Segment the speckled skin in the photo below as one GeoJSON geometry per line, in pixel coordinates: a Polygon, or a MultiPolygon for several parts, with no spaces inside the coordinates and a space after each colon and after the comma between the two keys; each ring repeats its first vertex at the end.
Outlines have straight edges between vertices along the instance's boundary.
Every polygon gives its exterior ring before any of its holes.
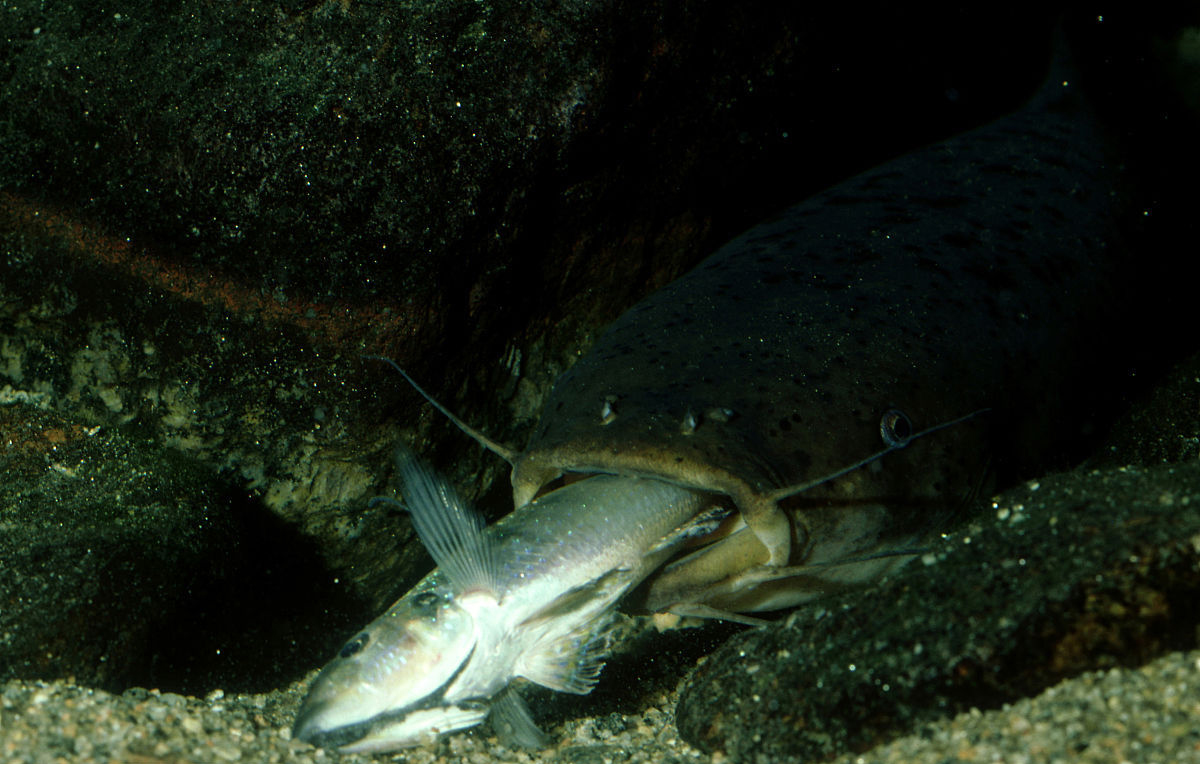
{"type": "MultiPolygon", "coordinates": [[[[846,509],[870,507],[878,535],[907,539],[964,503],[996,462],[1036,461],[1053,440],[1050,432],[1081,356],[1090,351],[1078,341],[1107,300],[1114,263],[1112,165],[1077,93],[1053,79],[1024,109],[982,128],[921,149],[843,182],[737,237],[687,274],[624,313],[556,384],[531,442],[513,469],[514,496],[519,505],[565,471],[650,475],[732,497],[760,544],[739,550],[726,565],[744,569],[813,562],[830,524],[846,509]],[[880,416],[899,408],[918,431],[984,408],[991,411],[923,438],[863,469],[794,497],[781,498],[781,490],[834,471],[881,449],[880,416]]],[[[765,607],[676,588],[656,601],[689,600],[746,610],[765,607]]]]}

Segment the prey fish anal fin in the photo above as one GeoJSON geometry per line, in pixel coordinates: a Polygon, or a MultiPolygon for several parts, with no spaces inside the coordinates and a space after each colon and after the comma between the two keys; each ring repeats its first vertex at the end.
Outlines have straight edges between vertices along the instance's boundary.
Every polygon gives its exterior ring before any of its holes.
{"type": "Polygon", "coordinates": [[[453,488],[421,464],[415,455],[406,448],[398,448],[395,455],[397,470],[401,477],[405,502],[408,506],[415,530],[437,565],[458,593],[485,591],[499,600],[502,594],[493,544],[484,533],[485,521],[459,498],[453,488]]]}

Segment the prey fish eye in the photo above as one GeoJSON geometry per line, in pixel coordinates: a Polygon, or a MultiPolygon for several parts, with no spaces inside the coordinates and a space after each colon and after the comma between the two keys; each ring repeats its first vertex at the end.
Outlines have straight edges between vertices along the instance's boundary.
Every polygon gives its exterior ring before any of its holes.
{"type": "Polygon", "coordinates": [[[440,596],[433,592],[424,592],[413,597],[413,605],[423,610],[433,610],[443,600],[440,596]]]}
{"type": "Polygon", "coordinates": [[[367,644],[370,640],[370,635],[366,632],[362,632],[345,644],[338,653],[338,657],[345,659],[351,657],[360,652],[367,644]]]}

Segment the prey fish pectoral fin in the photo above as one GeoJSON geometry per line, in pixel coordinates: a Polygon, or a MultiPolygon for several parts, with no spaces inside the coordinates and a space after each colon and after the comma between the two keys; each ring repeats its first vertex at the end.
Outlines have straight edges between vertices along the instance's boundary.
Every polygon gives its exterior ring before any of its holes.
{"type": "Polygon", "coordinates": [[[569,634],[522,660],[516,668],[516,673],[535,683],[556,691],[580,695],[589,694],[598,680],[610,652],[612,640],[612,618],[605,618],[599,628],[591,627],[569,634]]]}
{"type": "MultiPolygon", "coordinates": [[[[544,630],[547,634],[540,640],[545,644],[531,654],[518,668],[517,673],[533,682],[554,690],[576,694],[589,694],[599,677],[611,647],[613,628],[612,607],[643,574],[624,568],[616,568],[585,584],[568,590],[520,623],[519,630],[526,633],[544,630]],[[586,625],[582,628],[563,634],[554,632],[554,625],[565,620],[586,625]],[[587,617],[563,618],[568,613],[577,614],[589,610],[587,617]]],[[[712,533],[726,520],[732,510],[719,504],[700,512],[667,534],[645,553],[647,558],[664,557],[691,541],[712,533]]]]}
{"type": "Polygon", "coordinates": [[[604,613],[628,590],[633,578],[632,571],[617,569],[561,595],[521,623],[519,630],[527,634],[543,631],[538,646],[517,665],[515,673],[535,683],[553,690],[575,694],[588,694],[598,679],[612,644],[612,616],[604,613]],[[555,630],[556,624],[564,622],[564,614],[586,610],[592,612],[585,617],[572,620],[585,623],[583,627],[565,633],[555,630]]]}

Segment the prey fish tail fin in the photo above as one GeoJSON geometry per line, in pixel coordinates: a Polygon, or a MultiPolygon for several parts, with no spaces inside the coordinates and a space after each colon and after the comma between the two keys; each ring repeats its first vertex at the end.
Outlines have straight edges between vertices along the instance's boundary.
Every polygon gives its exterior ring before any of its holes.
{"type": "Polygon", "coordinates": [[[510,466],[514,466],[519,453],[490,438],[458,417],[430,394],[411,377],[406,371],[390,358],[373,355],[363,355],[362,358],[381,361],[389,365],[394,369],[407,381],[411,387],[461,431],[484,448],[507,462],[510,466]]]}
{"type": "Polygon", "coordinates": [[[403,493],[416,532],[436,563],[459,593],[483,590],[493,593],[498,600],[501,595],[494,547],[484,532],[485,523],[482,517],[466,505],[451,486],[422,464],[409,449],[400,446],[395,453],[396,466],[403,484],[403,493]]]}

